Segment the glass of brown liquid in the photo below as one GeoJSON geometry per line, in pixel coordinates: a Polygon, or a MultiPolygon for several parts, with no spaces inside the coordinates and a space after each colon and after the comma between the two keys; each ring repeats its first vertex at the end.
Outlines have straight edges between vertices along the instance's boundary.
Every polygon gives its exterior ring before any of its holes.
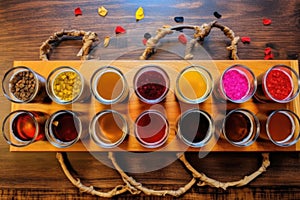
{"type": "Polygon", "coordinates": [[[125,77],[122,72],[118,69],[112,66],[106,66],[98,69],[93,75],[91,79],[90,86],[91,84],[91,91],[93,95],[100,103],[105,104],[111,104],[118,103],[122,102],[126,100],[129,94],[129,89],[128,84],[125,77]]]}
{"type": "Polygon", "coordinates": [[[76,143],[80,138],[82,134],[82,123],[80,119],[75,112],[67,110],[61,110],[52,114],[48,120],[47,120],[45,128],[45,133],[46,137],[51,144],[56,147],[60,148],[64,148],[69,147],[76,143]]]}
{"type": "Polygon", "coordinates": [[[44,139],[45,133],[44,134],[45,123],[48,117],[48,115],[44,113],[35,111],[15,110],[17,111],[12,112],[4,119],[2,128],[2,132],[3,136],[7,143],[13,146],[18,147],[23,147],[28,145],[36,141],[44,139]]]}
{"type": "Polygon", "coordinates": [[[260,131],[260,123],[258,119],[251,111],[244,109],[236,109],[229,112],[228,112],[223,121],[222,130],[222,132],[227,141],[233,145],[240,147],[250,146],[253,142],[255,142],[259,135],[260,131]]]}
{"type": "Polygon", "coordinates": [[[268,116],[266,124],[266,132],[269,138],[274,144],[278,146],[285,147],[290,146],[296,144],[299,140],[300,136],[299,131],[300,133],[300,122],[299,118],[293,111],[289,110],[281,109],[283,110],[276,110],[274,111],[268,116]]]}
{"type": "Polygon", "coordinates": [[[94,116],[90,124],[89,131],[94,142],[101,147],[106,148],[112,148],[116,147],[122,143],[128,134],[129,132],[129,127],[127,122],[124,116],[120,113],[116,111],[112,110],[102,110],[94,116]]]}

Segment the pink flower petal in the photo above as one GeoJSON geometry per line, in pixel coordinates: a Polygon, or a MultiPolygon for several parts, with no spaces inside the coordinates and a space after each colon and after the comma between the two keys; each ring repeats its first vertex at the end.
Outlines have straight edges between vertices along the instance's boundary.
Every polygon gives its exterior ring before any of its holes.
{"type": "Polygon", "coordinates": [[[185,35],[186,34],[181,33],[178,37],[178,39],[182,44],[186,44],[187,43],[187,39],[185,35]]]}

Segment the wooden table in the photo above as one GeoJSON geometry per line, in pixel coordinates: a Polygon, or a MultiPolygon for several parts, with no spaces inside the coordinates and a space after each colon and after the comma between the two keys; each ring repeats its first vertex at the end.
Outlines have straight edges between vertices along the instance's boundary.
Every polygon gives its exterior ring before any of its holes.
{"type": "MultiPolygon", "coordinates": [[[[273,47],[274,59],[279,60],[291,59],[288,54],[299,53],[300,45],[299,38],[300,24],[300,0],[264,1],[196,1],[151,1],[147,2],[131,1],[58,1],[49,2],[12,0],[0,2],[0,22],[3,31],[0,36],[0,74],[2,78],[6,70],[12,67],[15,60],[39,60],[39,46],[52,34],[63,29],[80,29],[88,31],[94,31],[98,34],[101,41],[107,36],[115,36],[114,29],[118,24],[130,31],[143,29],[147,32],[166,24],[175,25],[174,16],[184,16],[186,24],[200,25],[217,19],[212,15],[215,10],[223,16],[218,21],[234,30],[237,36],[250,36],[251,44],[238,44],[240,59],[251,60],[259,60],[264,58],[264,50],[267,43],[272,43],[273,47]],[[135,11],[141,5],[145,11],[145,18],[139,22],[135,22],[135,11]],[[97,14],[97,8],[103,4],[109,12],[105,19],[97,14]],[[83,12],[82,16],[73,16],[75,7],[80,7],[83,12]],[[263,26],[262,21],[264,17],[272,19],[272,24],[268,26],[263,26]]],[[[55,157],[55,153],[21,152],[10,152],[7,144],[1,138],[0,143],[0,199],[24,198],[29,199],[98,199],[90,195],[80,193],[67,179],[62,172],[55,157]]],[[[271,165],[265,173],[247,186],[240,188],[229,188],[225,191],[209,187],[194,187],[180,198],[185,199],[300,199],[299,152],[277,152],[270,155],[271,165]]],[[[224,181],[230,181],[239,179],[255,170],[260,164],[260,153],[242,152],[218,153],[209,153],[204,159],[200,160],[195,152],[186,154],[195,168],[211,177],[224,181]]],[[[87,185],[93,185],[103,191],[107,191],[122,182],[117,172],[98,161],[88,153],[68,153],[69,157],[78,177],[87,185]]],[[[178,160],[166,167],[157,171],[135,174],[129,173],[145,186],[155,189],[177,189],[185,184],[190,180],[191,176],[178,160]]],[[[229,40],[218,30],[213,30],[203,45],[212,58],[216,60],[228,60],[228,53],[225,48],[229,40]]],[[[63,41],[60,46],[53,50],[50,60],[75,60],[80,59],[76,55],[82,45],[80,40],[63,41]]],[[[141,194],[133,197],[130,193],[125,193],[113,199],[174,199],[170,196],[162,197],[148,196],[141,194]]],[[[143,168],[143,161],[130,156],[122,164],[138,171],[143,168]]],[[[1,93],[0,99],[1,105],[0,116],[1,122],[10,110],[10,103],[1,93]]],[[[177,55],[161,50],[150,59],[178,59],[177,55]]],[[[142,52],[136,51],[123,54],[123,59],[137,59],[142,52]]],[[[163,153],[163,159],[174,159],[174,153],[163,153]]],[[[106,153],[100,153],[104,160],[108,157],[106,153]]],[[[136,40],[143,40],[142,36],[136,40]]]]}

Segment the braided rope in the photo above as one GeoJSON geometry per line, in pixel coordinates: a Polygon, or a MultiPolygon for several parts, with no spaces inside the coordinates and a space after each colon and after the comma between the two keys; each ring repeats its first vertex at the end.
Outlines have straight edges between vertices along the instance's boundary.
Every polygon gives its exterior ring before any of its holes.
{"type": "MultiPolygon", "coordinates": [[[[101,197],[111,198],[112,197],[127,192],[127,191],[134,195],[139,194],[142,192],[148,195],[164,196],[169,195],[177,197],[187,192],[197,181],[199,178],[198,186],[203,186],[207,185],[212,187],[221,188],[225,190],[229,187],[232,186],[240,187],[246,185],[264,172],[265,172],[270,164],[268,152],[262,154],[263,159],[261,167],[258,170],[238,181],[230,182],[221,182],[208,177],[203,173],[201,173],[194,169],[190,163],[186,159],[184,154],[177,154],[179,159],[192,174],[193,178],[184,186],[176,190],[155,190],[147,188],[125,173],[118,164],[112,152],[108,152],[108,156],[115,168],[122,178],[124,185],[118,185],[108,192],[102,192],[95,190],[93,186],[86,186],[81,183],[80,179],[73,177],[65,163],[67,158],[66,154],[57,152],[56,157],[64,173],[71,183],[82,192],[101,197]]],[[[186,28],[193,29],[195,30],[194,37],[186,46],[185,55],[185,59],[191,59],[194,57],[191,53],[192,49],[198,40],[203,40],[210,32],[211,28],[215,27],[221,29],[224,33],[231,41],[231,45],[227,47],[227,50],[231,51],[231,58],[235,60],[239,59],[237,55],[237,44],[240,37],[236,37],[233,31],[227,27],[219,24],[215,20],[213,22],[199,26],[188,26],[166,27],[158,29],[156,36],[149,39],[146,45],[146,48],[140,59],[148,59],[152,54],[156,52],[155,48],[160,39],[169,34],[172,34],[174,30],[180,30],[186,28]]],[[[77,56],[80,56],[82,60],[86,60],[88,56],[91,47],[94,41],[98,40],[96,33],[92,32],[79,31],[75,30],[67,31],[63,31],[55,33],[46,40],[40,47],[40,58],[43,60],[48,60],[48,55],[56,42],[60,42],[64,36],[75,37],[82,37],[83,45],[77,56]]]]}
{"type": "Polygon", "coordinates": [[[48,60],[48,55],[51,51],[55,44],[61,42],[64,37],[65,36],[74,38],[78,37],[82,37],[82,41],[83,45],[77,55],[79,57],[81,57],[81,60],[86,60],[89,53],[91,47],[94,41],[98,40],[98,37],[96,33],[88,31],[89,32],[84,31],[74,30],[61,30],[63,31],[56,32],[47,39],[40,47],[40,59],[44,60],[48,60]]]}

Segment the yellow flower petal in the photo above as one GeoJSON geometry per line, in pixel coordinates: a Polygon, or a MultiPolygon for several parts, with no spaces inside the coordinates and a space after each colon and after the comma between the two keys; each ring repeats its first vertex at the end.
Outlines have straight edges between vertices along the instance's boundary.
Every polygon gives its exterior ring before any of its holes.
{"type": "Polygon", "coordinates": [[[144,11],[142,7],[139,7],[136,12],[136,21],[138,21],[144,18],[144,11]]]}
{"type": "Polygon", "coordinates": [[[107,35],[104,39],[103,46],[106,47],[108,46],[110,41],[110,37],[108,36],[107,35]]]}
{"type": "Polygon", "coordinates": [[[108,11],[104,6],[102,6],[98,8],[98,14],[101,16],[105,17],[107,15],[108,11]]]}

